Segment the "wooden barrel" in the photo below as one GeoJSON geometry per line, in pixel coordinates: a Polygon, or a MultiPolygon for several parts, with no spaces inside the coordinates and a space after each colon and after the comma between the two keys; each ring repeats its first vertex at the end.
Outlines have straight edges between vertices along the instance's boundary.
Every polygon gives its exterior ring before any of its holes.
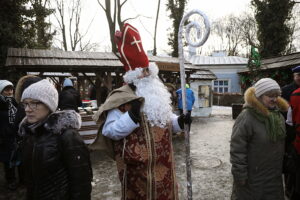
{"type": "Polygon", "coordinates": [[[235,119],[237,118],[240,113],[241,113],[243,108],[243,104],[237,103],[233,103],[232,106],[232,118],[235,119]]]}

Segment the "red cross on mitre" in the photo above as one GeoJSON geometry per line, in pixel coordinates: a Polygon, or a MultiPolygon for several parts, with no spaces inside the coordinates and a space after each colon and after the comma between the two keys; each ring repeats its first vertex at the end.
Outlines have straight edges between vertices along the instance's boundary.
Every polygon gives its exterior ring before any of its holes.
{"type": "Polygon", "coordinates": [[[118,50],[121,56],[121,61],[124,65],[126,71],[133,70],[138,67],[148,67],[149,65],[148,57],[147,56],[143,49],[141,38],[139,33],[138,30],[131,25],[127,23],[126,23],[123,28],[121,32],[117,31],[115,35],[116,41],[117,47],[118,45],[118,50]]]}

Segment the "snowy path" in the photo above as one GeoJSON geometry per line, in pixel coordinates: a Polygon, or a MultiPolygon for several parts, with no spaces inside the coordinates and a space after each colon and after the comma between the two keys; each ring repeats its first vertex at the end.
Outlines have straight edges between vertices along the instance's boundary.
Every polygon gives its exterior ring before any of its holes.
{"type": "MultiPolygon", "coordinates": [[[[228,109],[218,109],[212,118],[201,118],[193,120],[191,135],[191,153],[193,161],[192,171],[193,183],[193,199],[198,200],[225,200],[230,199],[232,179],[230,171],[229,154],[229,143],[232,127],[234,122],[231,118],[228,109]]],[[[119,200],[120,196],[120,186],[114,162],[110,160],[105,156],[98,152],[94,152],[92,156],[94,171],[94,177],[96,184],[93,189],[93,199],[98,200],[108,199],[111,200],[119,200]]],[[[177,176],[179,186],[179,191],[180,199],[185,199],[186,191],[185,159],[184,144],[184,138],[181,136],[177,136],[173,138],[175,155],[177,176]]]]}

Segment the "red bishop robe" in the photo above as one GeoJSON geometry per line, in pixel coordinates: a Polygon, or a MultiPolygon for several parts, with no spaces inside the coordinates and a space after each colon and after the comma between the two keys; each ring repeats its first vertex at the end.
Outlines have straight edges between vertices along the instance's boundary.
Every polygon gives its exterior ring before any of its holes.
{"type": "Polygon", "coordinates": [[[173,153],[171,128],[161,128],[156,126],[152,127],[147,121],[144,116],[141,123],[141,126],[136,129],[128,136],[122,140],[113,142],[116,162],[120,180],[122,185],[122,200],[178,200],[178,193],[175,173],[173,153]]]}

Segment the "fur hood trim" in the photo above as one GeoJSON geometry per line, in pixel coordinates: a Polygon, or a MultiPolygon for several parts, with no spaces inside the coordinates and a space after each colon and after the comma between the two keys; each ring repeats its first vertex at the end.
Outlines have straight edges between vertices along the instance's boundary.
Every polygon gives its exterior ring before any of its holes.
{"type": "MultiPolygon", "coordinates": [[[[249,87],[251,88],[248,88],[244,95],[244,98],[245,102],[244,107],[251,107],[255,109],[257,111],[261,113],[266,116],[270,115],[269,114],[269,112],[267,108],[259,101],[255,95],[255,88],[253,87],[249,87]]],[[[281,111],[286,112],[288,111],[289,106],[288,102],[281,97],[278,97],[277,102],[278,109],[281,111]]]]}
{"type": "Polygon", "coordinates": [[[22,91],[24,83],[30,79],[34,79],[35,77],[35,79],[40,78],[34,75],[26,75],[22,77],[21,77],[18,82],[15,89],[15,100],[18,102],[16,103],[20,103],[22,94],[23,91],[22,91]]]}
{"type": "MultiPolygon", "coordinates": [[[[55,112],[50,114],[43,125],[46,130],[54,134],[61,134],[64,130],[71,129],[75,129],[79,130],[81,126],[81,117],[78,113],[73,110],[65,110],[61,111],[57,111],[55,112]]],[[[20,125],[20,129],[27,121],[26,116],[22,121],[20,125]]]]}

